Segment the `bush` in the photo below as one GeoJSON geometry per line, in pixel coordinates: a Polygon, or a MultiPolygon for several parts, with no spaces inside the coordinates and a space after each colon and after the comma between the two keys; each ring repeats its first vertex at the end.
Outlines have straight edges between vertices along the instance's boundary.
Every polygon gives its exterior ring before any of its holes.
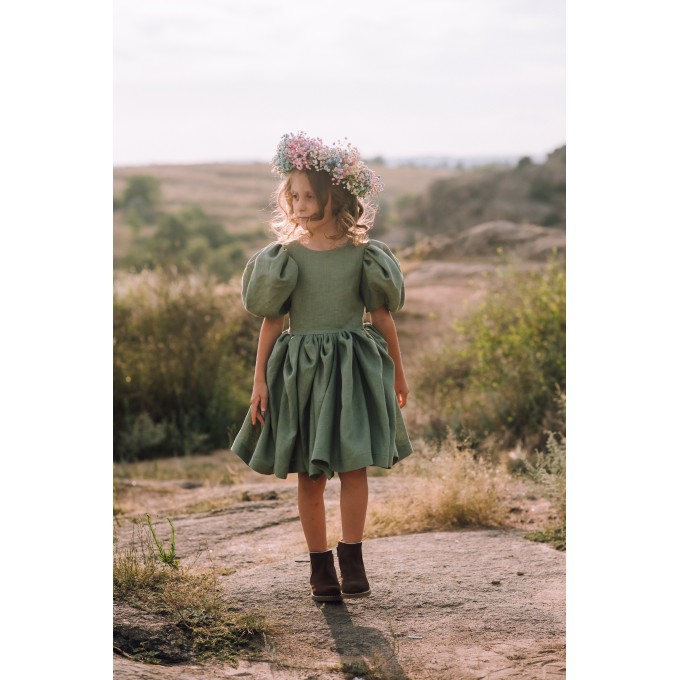
{"type": "Polygon", "coordinates": [[[114,290],[114,451],[116,459],[131,459],[189,453],[229,445],[229,429],[239,425],[248,408],[258,329],[257,319],[244,312],[238,290],[216,287],[206,278],[179,276],[170,272],[147,272],[121,279],[114,290]]]}
{"type": "Polygon", "coordinates": [[[564,265],[554,258],[544,271],[521,272],[509,267],[497,270],[497,277],[485,301],[452,329],[456,335],[448,339],[440,351],[425,359],[416,381],[417,388],[425,405],[438,416],[429,420],[431,432],[440,435],[450,426],[459,437],[468,437],[477,446],[490,436],[506,445],[521,443],[537,445],[559,419],[554,397],[555,389],[564,390],[566,386],[566,299],[564,265]]]}
{"type": "Polygon", "coordinates": [[[187,275],[193,272],[199,272],[216,277],[219,282],[229,282],[235,275],[240,274],[247,260],[245,244],[263,238],[260,233],[236,236],[227,232],[221,223],[209,217],[200,206],[192,205],[177,213],[156,213],[156,228],[151,235],[137,235],[132,246],[126,254],[118,260],[117,265],[133,272],[140,272],[146,269],[178,272],[187,275]]]}
{"type": "Polygon", "coordinates": [[[247,258],[246,253],[243,247],[235,245],[224,245],[217,249],[210,252],[206,260],[206,264],[208,271],[212,274],[220,281],[227,282],[234,276],[240,276],[247,258]]]}
{"type": "Polygon", "coordinates": [[[496,220],[505,220],[520,223],[525,222],[563,228],[566,224],[566,147],[562,146],[551,153],[544,163],[533,163],[529,157],[522,158],[515,167],[501,167],[477,168],[431,183],[426,191],[409,203],[401,203],[399,215],[404,224],[426,234],[444,233],[451,235],[485,222],[496,220]]]}
{"type": "MultiPolygon", "coordinates": [[[[144,224],[153,224],[156,218],[161,197],[160,181],[155,177],[147,175],[134,175],[127,178],[127,184],[119,203],[124,209],[126,221],[134,228],[138,229],[144,224]]],[[[117,207],[114,201],[114,210],[117,207]]]]}
{"type": "Polygon", "coordinates": [[[548,431],[548,438],[544,450],[536,451],[532,459],[526,462],[526,472],[530,478],[544,488],[547,496],[555,508],[558,525],[543,532],[532,532],[526,536],[535,541],[552,543],[557,549],[566,550],[566,398],[564,394],[559,392],[556,399],[557,408],[561,419],[561,426],[558,432],[548,431]]]}

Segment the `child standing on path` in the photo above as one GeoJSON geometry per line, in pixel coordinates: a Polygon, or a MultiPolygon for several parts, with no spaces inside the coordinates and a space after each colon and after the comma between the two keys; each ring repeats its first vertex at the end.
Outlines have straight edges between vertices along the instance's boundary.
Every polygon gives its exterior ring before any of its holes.
{"type": "Polygon", "coordinates": [[[400,410],[406,405],[408,392],[393,315],[404,303],[404,284],[398,261],[385,244],[367,238],[375,210],[361,199],[383,189],[379,177],[362,162],[355,147],[328,146],[301,133],[283,135],[274,158],[274,169],[283,178],[277,194],[278,216],[271,225],[278,239],[258,252],[248,261],[243,276],[242,299],[247,311],[264,318],[259,337],[250,412],[232,445],[232,450],[255,471],[285,479],[288,473],[298,473],[298,509],[310,556],[312,597],[319,602],[367,596],[371,593],[362,558],[362,543],[368,498],[367,466],[390,468],[413,451],[400,410]],[[326,481],[337,472],[341,481],[340,501],[342,538],[337,547],[341,578],[338,583],[332,552],[327,543],[324,495],[326,481]],[[364,311],[370,312],[371,324],[363,323],[364,311]],[[284,331],[284,315],[289,314],[290,327],[284,331]]]}

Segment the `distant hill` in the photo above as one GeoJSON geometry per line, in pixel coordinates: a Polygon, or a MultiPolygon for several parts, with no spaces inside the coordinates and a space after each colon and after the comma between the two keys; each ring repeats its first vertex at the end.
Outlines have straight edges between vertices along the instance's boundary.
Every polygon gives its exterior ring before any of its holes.
{"type": "Polygon", "coordinates": [[[550,153],[544,163],[535,163],[528,157],[522,159],[512,168],[470,170],[456,176],[435,181],[420,195],[400,204],[400,216],[404,223],[413,229],[431,234],[440,233],[456,233],[479,224],[495,221],[507,221],[517,223],[527,223],[553,228],[566,229],[566,145],[550,153]]]}

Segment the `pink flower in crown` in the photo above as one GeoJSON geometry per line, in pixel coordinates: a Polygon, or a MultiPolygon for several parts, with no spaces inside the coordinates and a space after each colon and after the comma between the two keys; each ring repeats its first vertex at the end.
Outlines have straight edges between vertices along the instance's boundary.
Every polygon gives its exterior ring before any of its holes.
{"type": "Polygon", "coordinates": [[[284,134],[278,145],[276,154],[273,160],[273,171],[284,177],[293,170],[311,169],[328,172],[334,184],[343,186],[351,193],[360,197],[376,194],[384,188],[379,176],[369,169],[360,159],[358,149],[350,144],[343,148],[339,143],[334,143],[331,147],[324,145],[321,139],[307,137],[302,131],[295,135],[291,133],[284,134]]]}

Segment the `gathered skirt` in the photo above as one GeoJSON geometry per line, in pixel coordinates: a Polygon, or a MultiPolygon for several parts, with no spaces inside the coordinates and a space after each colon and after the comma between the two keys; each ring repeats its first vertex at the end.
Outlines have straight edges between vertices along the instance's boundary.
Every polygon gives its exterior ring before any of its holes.
{"type": "Polygon", "coordinates": [[[335,472],[346,472],[369,466],[390,468],[413,451],[394,390],[394,364],[388,353],[386,340],[371,324],[365,323],[362,328],[300,334],[282,333],[277,340],[267,363],[266,376],[269,395],[264,424],[252,424],[249,412],[232,445],[231,449],[255,471],[285,479],[289,473],[308,473],[313,479],[323,475],[330,479],[335,472]]]}

